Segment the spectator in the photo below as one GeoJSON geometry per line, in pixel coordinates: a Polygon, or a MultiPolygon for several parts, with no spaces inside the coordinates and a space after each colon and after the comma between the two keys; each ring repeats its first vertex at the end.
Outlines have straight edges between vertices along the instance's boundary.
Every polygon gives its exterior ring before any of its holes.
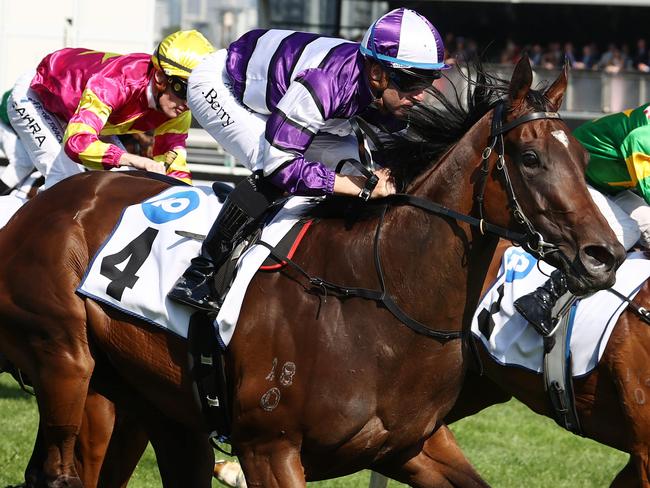
{"type": "Polygon", "coordinates": [[[563,55],[562,64],[564,64],[564,62],[568,62],[571,67],[575,66],[577,60],[574,46],[572,42],[566,42],[564,45],[564,51],[563,55]]]}
{"type": "Polygon", "coordinates": [[[512,39],[507,39],[505,47],[501,53],[500,58],[500,64],[516,64],[520,58],[521,54],[521,51],[519,47],[512,39]]]}
{"type": "Polygon", "coordinates": [[[542,47],[540,43],[536,43],[528,50],[528,54],[532,65],[535,66],[541,66],[543,55],[543,51],[542,47]]]}
{"type": "Polygon", "coordinates": [[[632,57],[632,68],[642,72],[646,73],[650,72],[650,55],[648,51],[645,38],[639,38],[636,45],[636,49],[632,57]]]}

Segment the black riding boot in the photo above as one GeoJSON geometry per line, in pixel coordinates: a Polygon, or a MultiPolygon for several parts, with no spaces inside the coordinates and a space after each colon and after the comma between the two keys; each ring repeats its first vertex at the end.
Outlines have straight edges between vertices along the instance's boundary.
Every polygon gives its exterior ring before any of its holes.
{"type": "Polygon", "coordinates": [[[221,306],[223,298],[218,296],[214,288],[214,274],[228,257],[242,235],[245,235],[247,229],[262,216],[271,201],[258,187],[266,188],[258,183],[258,177],[252,176],[241,182],[229,195],[203,243],[200,255],[191,260],[191,264],[166,296],[173,300],[209,312],[218,312],[221,306]]]}
{"type": "Polygon", "coordinates": [[[540,335],[545,336],[549,335],[554,327],[552,315],[552,311],[559,298],[568,292],[565,276],[561,271],[555,270],[551,274],[549,279],[541,286],[534,291],[515,300],[514,305],[515,309],[535,328],[540,335]]]}
{"type": "Polygon", "coordinates": [[[4,196],[10,194],[14,187],[10,187],[4,183],[5,182],[0,181],[0,196],[4,196]]]}

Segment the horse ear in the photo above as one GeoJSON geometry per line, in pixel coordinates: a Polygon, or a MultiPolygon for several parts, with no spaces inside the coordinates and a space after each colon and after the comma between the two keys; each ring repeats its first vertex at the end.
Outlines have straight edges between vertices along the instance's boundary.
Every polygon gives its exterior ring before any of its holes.
{"type": "Polygon", "coordinates": [[[568,76],[569,64],[565,61],[563,69],[558,77],[548,89],[545,94],[545,95],[556,112],[560,109],[568,81],[568,76]]]}
{"type": "Polygon", "coordinates": [[[510,88],[509,90],[511,105],[516,105],[524,99],[531,87],[533,75],[528,56],[527,55],[523,55],[515,67],[510,83],[510,88]]]}

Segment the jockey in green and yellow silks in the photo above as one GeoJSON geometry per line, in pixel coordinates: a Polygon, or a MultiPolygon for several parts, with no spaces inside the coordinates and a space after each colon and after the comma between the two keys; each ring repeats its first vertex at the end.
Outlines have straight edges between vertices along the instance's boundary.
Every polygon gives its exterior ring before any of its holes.
{"type": "Polygon", "coordinates": [[[586,172],[587,182],[605,196],[606,204],[599,204],[597,197],[594,199],[624,246],[628,249],[638,241],[645,247],[650,247],[650,158],[650,104],[645,104],[640,107],[613,114],[586,123],[574,130],[574,135],[583,145],[591,157],[586,172]]]}

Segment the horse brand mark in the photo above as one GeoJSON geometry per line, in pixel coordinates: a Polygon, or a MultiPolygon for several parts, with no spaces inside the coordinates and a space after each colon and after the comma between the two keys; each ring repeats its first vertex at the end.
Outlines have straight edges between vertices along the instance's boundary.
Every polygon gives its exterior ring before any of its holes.
{"type": "Polygon", "coordinates": [[[283,366],[281,375],[279,379],[280,384],[286,387],[291,385],[293,381],[293,378],[296,372],[296,367],[295,363],[291,362],[286,362],[283,366]]]}
{"type": "Polygon", "coordinates": [[[261,397],[260,404],[263,409],[268,412],[272,411],[278,406],[281,396],[280,390],[276,386],[270,389],[261,397]]]}
{"type": "Polygon", "coordinates": [[[277,358],[274,358],[272,364],[272,368],[270,372],[265,378],[268,381],[273,381],[275,378],[275,371],[277,364],[278,361],[277,358]]]}
{"type": "Polygon", "coordinates": [[[566,134],[563,130],[556,130],[551,132],[551,135],[557,139],[559,141],[560,141],[567,149],[569,145],[569,141],[568,138],[566,134]]]}
{"type": "Polygon", "coordinates": [[[644,392],[641,388],[636,388],[634,391],[634,396],[635,400],[638,405],[644,405],[646,402],[646,396],[644,392]]]}
{"type": "Polygon", "coordinates": [[[227,113],[223,107],[217,99],[218,95],[216,90],[213,87],[208,93],[202,92],[205,100],[216,113],[216,117],[222,121],[222,127],[226,127],[236,122],[230,118],[232,117],[227,113]]]}

